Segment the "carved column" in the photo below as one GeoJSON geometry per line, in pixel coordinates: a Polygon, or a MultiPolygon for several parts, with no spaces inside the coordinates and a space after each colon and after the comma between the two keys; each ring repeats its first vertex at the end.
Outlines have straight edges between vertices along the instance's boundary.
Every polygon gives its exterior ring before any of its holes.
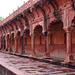
{"type": "Polygon", "coordinates": [[[31,45],[32,49],[31,56],[36,56],[35,49],[35,36],[34,32],[31,36],[31,45]]]}
{"type": "Polygon", "coordinates": [[[13,39],[15,39],[15,53],[18,53],[18,37],[17,36],[13,39]]]}
{"type": "Polygon", "coordinates": [[[12,37],[10,35],[10,51],[8,52],[12,52],[12,37]]]}
{"type": "Polygon", "coordinates": [[[72,53],[72,30],[71,29],[67,29],[66,31],[67,39],[67,55],[64,61],[65,62],[73,62],[74,60],[72,53]]]}
{"type": "Polygon", "coordinates": [[[45,40],[45,56],[46,58],[50,58],[50,54],[49,47],[49,30],[48,32],[44,32],[45,40]]]}
{"type": "Polygon", "coordinates": [[[8,49],[8,41],[6,36],[6,52],[8,49]]]}
{"type": "Polygon", "coordinates": [[[1,49],[1,36],[0,38],[0,51],[1,49]]]}
{"type": "Polygon", "coordinates": [[[45,40],[45,55],[47,51],[47,32],[44,32],[45,40]]]}
{"type": "Polygon", "coordinates": [[[6,43],[5,38],[4,36],[4,38],[4,49],[6,52],[6,48],[5,41],[6,43]]]}
{"type": "Polygon", "coordinates": [[[23,36],[21,36],[21,37],[22,49],[21,54],[25,54],[23,42],[23,36]]]}
{"type": "Polygon", "coordinates": [[[3,35],[1,38],[1,52],[3,48],[3,35]]]}
{"type": "MultiPolygon", "coordinates": [[[[47,34],[47,50],[46,57],[50,58],[50,54],[49,45],[49,39],[50,31],[48,31],[47,34]]],[[[51,41],[51,40],[50,39],[50,41],[51,41]]]]}
{"type": "Polygon", "coordinates": [[[2,51],[4,51],[4,37],[2,37],[2,51]]]}

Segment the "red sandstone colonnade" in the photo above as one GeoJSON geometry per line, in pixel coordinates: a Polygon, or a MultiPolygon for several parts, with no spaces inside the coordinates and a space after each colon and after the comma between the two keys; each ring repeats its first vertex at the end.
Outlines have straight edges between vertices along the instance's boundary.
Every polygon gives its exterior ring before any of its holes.
{"type": "Polygon", "coordinates": [[[2,52],[6,52],[14,54],[28,55],[41,57],[57,59],[59,58],[59,60],[64,60],[64,62],[74,62],[75,56],[75,38],[74,34],[75,30],[75,4],[74,0],[42,0],[38,0],[32,1],[34,0],[30,0],[26,3],[25,3],[15,11],[2,21],[0,23],[0,49],[2,52]]]}

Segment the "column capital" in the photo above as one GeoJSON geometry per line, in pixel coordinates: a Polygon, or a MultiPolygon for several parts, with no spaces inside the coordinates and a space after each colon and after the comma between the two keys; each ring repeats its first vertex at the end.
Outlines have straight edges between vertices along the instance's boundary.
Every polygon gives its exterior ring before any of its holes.
{"type": "Polygon", "coordinates": [[[45,33],[44,31],[44,36],[47,36],[53,33],[50,31],[46,31],[45,33]]]}
{"type": "Polygon", "coordinates": [[[44,34],[44,36],[47,36],[47,31],[45,31],[44,34]]]}
{"type": "Polygon", "coordinates": [[[64,29],[66,33],[71,32],[74,30],[74,27],[67,27],[69,28],[64,28],[64,29]]]}
{"type": "Polygon", "coordinates": [[[31,41],[32,45],[31,43],[32,49],[30,57],[31,56],[36,56],[35,49],[35,34],[33,34],[35,33],[31,34],[31,41]]]}
{"type": "Polygon", "coordinates": [[[19,37],[16,36],[13,38],[17,39],[19,37]]]}
{"type": "Polygon", "coordinates": [[[31,37],[35,37],[35,36],[34,32],[32,35],[31,33],[31,37]]]}
{"type": "Polygon", "coordinates": [[[48,30],[47,33],[47,35],[51,35],[52,33],[52,31],[48,30]]]}

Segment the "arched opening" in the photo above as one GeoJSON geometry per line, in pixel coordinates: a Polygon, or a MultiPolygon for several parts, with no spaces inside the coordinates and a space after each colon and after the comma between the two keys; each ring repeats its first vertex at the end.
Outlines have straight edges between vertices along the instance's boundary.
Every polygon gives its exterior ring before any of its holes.
{"type": "Polygon", "coordinates": [[[75,28],[72,33],[72,52],[74,56],[74,60],[75,58],[75,28]]]}
{"type": "Polygon", "coordinates": [[[1,35],[0,37],[0,51],[1,49],[1,35]]]}
{"type": "Polygon", "coordinates": [[[50,31],[49,38],[49,47],[50,53],[50,57],[56,59],[56,60],[61,59],[59,60],[64,60],[66,55],[66,33],[64,29],[63,28],[63,23],[60,21],[55,21],[57,22],[52,22],[49,27],[48,27],[50,31]]]}
{"type": "MultiPolygon", "coordinates": [[[[75,29],[74,29],[72,33],[72,53],[74,57],[75,60],[75,29]]],[[[72,21],[72,26],[75,28],[75,15],[74,18],[72,21]]]]}
{"type": "Polygon", "coordinates": [[[75,28],[72,33],[72,53],[75,60],[75,28]]]}
{"type": "Polygon", "coordinates": [[[42,26],[38,25],[39,26],[36,26],[34,30],[35,38],[35,51],[37,56],[42,57],[45,52],[45,43],[44,34],[42,33],[43,29],[42,26]]]}
{"type": "Polygon", "coordinates": [[[2,39],[2,49],[4,52],[5,48],[5,36],[3,36],[2,39]]]}
{"type": "Polygon", "coordinates": [[[12,49],[13,53],[15,49],[15,46],[14,43],[15,45],[14,41],[15,43],[14,38],[14,33],[11,34],[11,39],[12,49]]]}
{"type": "Polygon", "coordinates": [[[28,29],[26,29],[23,34],[24,38],[24,44],[23,42],[24,46],[24,49],[26,54],[29,55],[30,55],[31,51],[31,36],[28,34],[30,34],[30,30],[28,29]]]}
{"type": "Polygon", "coordinates": [[[18,42],[18,53],[21,54],[21,49],[22,51],[21,47],[22,47],[21,41],[21,37],[20,34],[22,33],[18,32],[17,34],[18,42]]]}
{"type": "Polygon", "coordinates": [[[2,43],[2,35],[1,37],[1,51],[3,46],[2,43]]]}

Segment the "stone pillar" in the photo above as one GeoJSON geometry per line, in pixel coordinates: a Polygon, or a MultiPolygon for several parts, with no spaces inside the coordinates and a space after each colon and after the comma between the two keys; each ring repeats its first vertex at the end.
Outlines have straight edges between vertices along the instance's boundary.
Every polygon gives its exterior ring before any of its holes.
{"type": "Polygon", "coordinates": [[[46,58],[50,58],[50,54],[49,47],[49,32],[47,33],[48,32],[44,32],[45,40],[45,56],[46,58]]]}
{"type": "Polygon", "coordinates": [[[10,52],[12,52],[12,37],[10,35],[10,52]]]}
{"type": "Polygon", "coordinates": [[[32,51],[30,56],[36,56],[35,49],[35,36],[34,32],[31,36],[31,43],[32,51]]]}
{"type": "Polygon", "coordinates": [[[45,40],[45,55],[47,51],[47,32],[44,32],[45,40]]]}
{"type": "Polygon", "coordinates": [[[21,37],[22,49],[21,54],[25,54],[23,43],[23,36],[21,36],[21,37]]]}
{"type": "Polygon", "coordinates": [[[15,37],[15,53],[18,53],[18,37],[15,37]]]}
{"type": "MultiPolygon", "coordinates": [[[[47,36],[47,48],[46,57],[49,58],[50,58],[50,54],[49,45],[49,39],[50,31],[48,31],[47,36]]],[[[51,41],[51,40],[50,39],[50,41],[51,41]]]]}
{"type": "Polygon", "coordinates": [[[0,38],[0,51],[1,49],[1,36],[0,38]]]}
{"type": "Polygon", "coordinates": [[[2,37],[2,51],[4,51],[4,37],[2,37]]]}
{"type": "Polygon", "coordinates": [[[72,53],[72,30],[68,30],[66,31],[67,39],[67,43],[66,41],[67,45],[67,55],[64,61],[65,62],[73,62],[74,60],[72,53]]]}
{"type": "Polygon", "coordinates": [[[4,37],[4,50],[6,50],[6,47],[5,42],[6,42],[4,37]]]}
{"type": "Polygon", "coordinates": [[[3,44],[3,37],[1,37],[1,50],[2,52],[3,44]]]}
{"type": "Polygon", "coordinates": [[[6,36],[6,52],[8,49],[8,41],[6,36]]]}

